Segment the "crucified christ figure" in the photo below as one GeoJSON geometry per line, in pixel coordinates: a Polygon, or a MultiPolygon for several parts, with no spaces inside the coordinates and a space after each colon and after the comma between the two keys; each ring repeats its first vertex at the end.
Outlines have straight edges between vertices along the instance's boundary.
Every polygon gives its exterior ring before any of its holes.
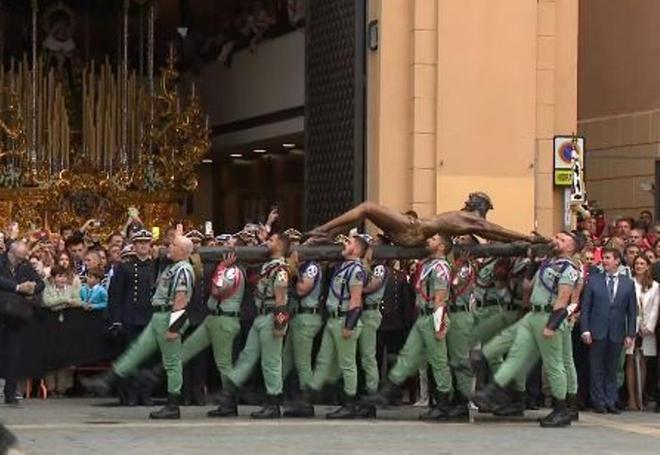
{"type": "Polygon", "coordinates": [[[338,233],[365,220],[372,222],[397,244],[403,246],[416,246],[423,245],[425,240],[438,233],[454,236],[469,234],[474,234],[485,239],[504,242],[519,241],[524,241],[532,243],[545,243],[550,241],[534,233],[527,235],[510,230],[486,220],[486,213],[493,208],[489,195],[482,192],[476,192],[470,194],[462,210],[452,211],[441,213],[429,219],[419,219],[371,202],[363,202],[352,209],[307,233],[308,238],[313,242],[317,239],[324,239],[331,238],[338,233]]]}

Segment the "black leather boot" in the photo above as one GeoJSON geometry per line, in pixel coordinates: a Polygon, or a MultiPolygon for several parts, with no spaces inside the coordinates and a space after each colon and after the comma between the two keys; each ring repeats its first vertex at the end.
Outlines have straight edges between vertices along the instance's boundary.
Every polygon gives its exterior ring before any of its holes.
{"type": "Polygon", "coordinates": [[[449,419],[449,413],[451,409],[450,398],[449,393],[445,393],[436,391],[434,395],[435,395],[435,404],[429,408],[427,412],[420,415],[419,418],[420,420],[429,421],[443,421],[449,419]]]}
{"type": "Polygon", "coordinates": [[[218,397],[218,403],[219,405],[217,409],[207,412],[207,416],[215,418],[228,417],[234,417],[238,415],[237,408],[237,395],[238,391],[237,387],[227,380],[224,383],[224,387],[218,397]]]}
{"type": "Polygon", "coordinates": [[[326,419],[354,419],[358,417],[357,408],[357,401],[355,396],[350,397],[346,396],[344,399],[344,404],[340,407],[330,413],[326,414],[326,419]]]}
{"type": "Polygon", "coordinates": [[[540,426],[546,428],[553,428],[569,426],[571,425],[571,417],[568,411],[566,401],[564,400],[555,400],[555,406],[553,411],[548,415],[540,420],[540,426]]]}
{"type": "Polygon", "coordinates": [[[469,420],[469,400],[459,392],[456,392],[452,405],[448,412],[448,417],[453,420],[469,420]]]}
{"type": "Polygon", "coordinates": [[[401,390],[400,386],[393,383],[386,379],[383,383],[378,393],[367,397],[362,401],[370,403],[376,406],[386,406],[394,403],[400,399],[401,394],[401,390]]]}
{"type": "Polygon", "coordinates": [[[263,407],[258,411],[251,413],[251,417],[254,419],[276,419],[281,417],[280,411],[280,407],[281,395],[268,395],[265,403],[263,407]]]}
{"type": "Polygon", "coordinates": [[[356,403],[355,407],[356,417],[360,418],[364,418],[371,419],[376,418],[376,407],[372,402],[362,400],[356,403]]]}
{"type": "Polygon", "coordinates": [[[179,405],[180,395],[170,394],[169,393],[167,403],[164,407],[157,411],[150,413],[149,416],[152,419],[180,419],[180,412],[179,405]]]}
{"type": "Polygon", "coordinates": [[[507,405],[510,399],[506,390],[498,385],[496,382],[492,381],[485,388],[478,392],[473,397],[473,401],[479,409],[480,412],[491,412],[500,407],[507,405]]]}
{"type": "Polygon", "coordinates": [[[469,359],[472,370],[475,377],[478,390],[483,388],[491,381],[491,372],[487,360],[480,349],[473,349],[469,355],[469,359]]]}
{"type": "Polygon", "coordinates": [[[81,384],[86,391],[98,396],[108,396],[110,393],[113,385],[123,380],[112,370],[108,371],[92,377],[84,377],[80,378],[81,384]]]}
{"type": "Polygon", "coordinates": [[[572,421],[579,421],[579,406],[578,399],[576,394],[567,394],[566,401],[567,409],[572,421]]]}
{"type": "Polygon", "coordinates": [[[137,381],[141,387],[150,391],[157,387],[162,381],[164,377],[165,373],[164,367],[160,363],[150,368],[141,369],[137,375],[137,381]]]}
{"type": "Polygon", "coordinates": [[[311,395],[308,391],[303,391],[295,402],[289,404],[284,407],[283,417],[292,418],[309,418],[314,417],[315,413],[311,395]]]}
{"type": "Polygon", "coordinates": [[[524,412],[526,405],[526,397],[524,392],[517,391],[512,389],[507,393],[509,393],[510,401],[502,406],[499,406],[493,410],[493,414],[497,416],[504,417],[517,417],[524,416],[524,412]]]}

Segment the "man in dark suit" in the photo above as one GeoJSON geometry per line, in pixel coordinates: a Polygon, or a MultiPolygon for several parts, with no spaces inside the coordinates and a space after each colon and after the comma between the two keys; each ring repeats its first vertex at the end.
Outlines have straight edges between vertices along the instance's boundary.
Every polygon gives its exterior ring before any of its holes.
{"type": "MultiPolygon", "coordinates": [[[[28,248],[24,241],[14,241],[10,245],[6,254],[0,257],[0,298],[10,299],[15,294],[31,298],[39,295],[44,289],[44,283],[27,259],[28,253],[28,248]]],[[[17,381],[16,373],[21,354],[19,343],[21,331],[26,321],[14,318],[6,314],[0,314],[0,334],[2,338],[6,356],[4,398],[6,404],[17,405],[16,393],[17,381]]],[[[31,304],[24,300],[21,304],[28,305],[31,304]]]]}
{"type": "Polygon", "coordinates": [[[591,373],[591,382],[590,391],[592,404],[596,413],[619,413],[615,405],[617,401],[617,369],[622,347],[630,347],[634,341],[637,309],[634,281],[618,272],[621,261],[620,251],[613,249],[605,249],[602,262],[604,267],[604,272],[591,275],[585,288],[582,302],[581,329],[583,341],[590,346],[589,356],[591,373]]]}

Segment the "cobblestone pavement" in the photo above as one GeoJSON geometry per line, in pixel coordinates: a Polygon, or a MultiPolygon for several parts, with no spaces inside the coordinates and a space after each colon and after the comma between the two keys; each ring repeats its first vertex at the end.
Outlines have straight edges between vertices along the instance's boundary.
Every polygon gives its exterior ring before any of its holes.
{"type": "Polygon", "coordinates": [[[402,407],[379,411],[379,419],[366,421],[326,421],[322,414],[330,408],[316,407],[318,418],[301,420],[255,421],[246,416],[256,408],[246,406],[240,408],[241,417],[223,420],[206,418],[206,413],[211,407],[183,407],[183,419],[179,421],[156,422],[146,419],[149,409],[107,406],[108,400],[88,399],[27,400],[18,408],[0,406],[0,417],[18,436],[26,454],[209,454],[213,453],[268,454],[346,454],[387,453],[404,454],[483,453],[596,453],[603,454],[660,453],[660,413],[628,413],[618,416],[581,413],[581,421],[566,429],[541,429],[535,420],[542,413],[534,412],[523,418],[503,421],[490,416],[478,415],[474,423],[423,423],[416,420],[420,408],[402,407]]]}

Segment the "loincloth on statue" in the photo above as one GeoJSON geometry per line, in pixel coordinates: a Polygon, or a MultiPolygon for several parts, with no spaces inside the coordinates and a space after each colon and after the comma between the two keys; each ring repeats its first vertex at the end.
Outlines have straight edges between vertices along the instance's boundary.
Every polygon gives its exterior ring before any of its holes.
{"type": "Polygon", "coordinates": [[[409,247],[424,245],[427,238],[423,230],[422,225],[419,219],[409,216],[408,219],[409,222],[406,228],[401,230],[400,232],[391,232],[393,231],[386,232],[387,236],[396,244],[402,246],[411,246],[409,247]]]}

